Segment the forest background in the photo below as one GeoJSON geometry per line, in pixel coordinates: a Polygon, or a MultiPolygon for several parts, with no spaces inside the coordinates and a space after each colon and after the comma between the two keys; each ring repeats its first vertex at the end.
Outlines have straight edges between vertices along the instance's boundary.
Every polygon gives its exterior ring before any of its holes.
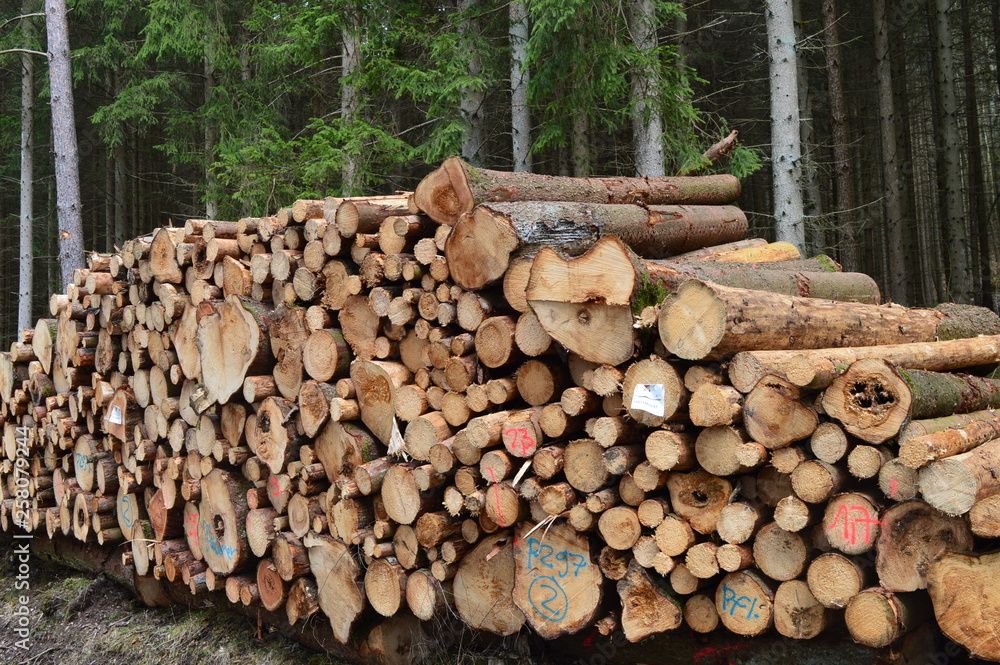
{"type": "Polygon", "coordinates": [[[448,154],[491,168],[577,176],[731,172],[743,179],[742,199],[756,235],[793,241],[809,254],[824,253],[877,279],[887,300],[912,305],[970,301],[996,308],[1000,130],[1000,4],[994,0],[654,0],[247,0],[238,4],[219,0],[0,0],[0,239],[0,349],[10,343],[20,318],[32,322],[47,310],[48,293],[63,290],[57,176],[51,102],[60,98],[52,44],[47,44],[46,11],[67,11],[80,181],[81,236],[86,250],[111,251],[126,239],[190,218],[234,219],[271,214],[297,199],[407,190],[448,154]],[[713,166],[704,164],[700,154],[736,128],[741,145],[713,166]],[[34,269],[19,289],[18,261],[23,254],[34,269]],[[25,156],[34,157],[29,178],[22,171],[25,156]]]}

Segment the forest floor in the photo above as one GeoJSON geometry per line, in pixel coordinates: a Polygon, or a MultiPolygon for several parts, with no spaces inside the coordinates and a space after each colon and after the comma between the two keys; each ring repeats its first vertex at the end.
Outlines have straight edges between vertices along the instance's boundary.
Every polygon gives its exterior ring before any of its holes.
{"type": "Polygon", "coordinates": [[[30,596],[31,602],[30,640],[27,649],[17,648],[18,596],[25,592],[15,589],[15,577],[9,558],[5,557],[0,566],[0,665],[131,665],[135,663],[163,665],[340,665],[344,662],[307,649],[277,634],[264,634],[263,640],[257,636],[257,626],[247,618],[218,609],[191,610],[187,608],[149,609],[137,602],[129,591],[107,578],[93,576],[39,561],[32,563],[30,596]]]}

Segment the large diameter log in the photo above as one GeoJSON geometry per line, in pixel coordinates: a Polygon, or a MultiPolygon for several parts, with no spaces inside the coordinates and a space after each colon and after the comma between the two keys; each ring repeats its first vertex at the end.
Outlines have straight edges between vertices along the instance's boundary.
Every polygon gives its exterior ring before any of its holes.
{"type": "Polygon", "coordinates": [[[273,359],[268,341],[267,322],[268,311],[261,303],[231,295],[212,313],[205,315],[198,323],[197,344],[201,359],[202,379],[212,401],[226,403],[231,396],[242,388],[246,376],[267,373],[271,368],[273,359]]]}
{"type": "Polygon", "coordinates": [[[979,556],[948,552],[930,564],[927,578],[929,591],[938,626],[946,636],[969,650],[972,657],[1000,662],[1000,639],[996,627],[1000,621],[1000,553],[992,553],[979,556]]]}
{"type": "Polygon", "coordinates": [[[514,602],[513,595],[517,575],[510,533],[502,532],[488,537],[479,542],[475,548],[462,559],[453,581],[453,588],[456,609],[464,622],[473,628],[485,630],[500,635],[510,635],[516,633],[525,622],[525,616],[514,602]]]}
{"type": "Polygon", "coordinates": [[[900,368],[945,371],[1000,363],[1000,336],[980,336],[963,339],[874,346],[860,346],[807,350],[790,350],[742,351],[734,355],[729,365],[729,378],[735,388],[744,394],[753,388],[761,378],[769,374],[777,375],[800,387],[820,390],[827,387],[853,363],[864,358],[879,358],[900,368]]]}
{"type": "Polygon", "coordinates": [[[748,228],[745,214],[736,206],[651,206],[532,201],[524,202],[483,204],[459,218],[446,242],[445,251],[451,276],[462,288],[473,289],[481,288],[503,277],[512,254],[531,256],[545,246],[558,247],[563,254],[574,255],[582,253],[604,236],[615,235],[640,255],[658,258],[744,237],[748,228]]]}
{"type": "Polygon", "coordinates": [[[972,412],[1000,406],[1000,380],[972,376],[914,370],[899,369],[882,360],[864,359],[856,362],[830,385],[823,395],[823,407],[828,415],[840,421],[848,432],[871,443],[881,443],[896,435],[906,421],[944,416],[955,413],[972,412]]]}
{"type": "Polygon", "coordinates": [[[995,440],[980,446],[969,452],[933,462],[919,472],[919,487],[922,496],[930,505],[949,515],[963,515],[969,512],[977,501],[1000,494],[1000,440],[995,440]]]}
{"type": "Polygon", "coordinates": [[[202,499],[199,505],[198,539],[205,561],[216,574],[227,575],[242,568],[249,560],[249,545],[246,534],[246,518],[248,510],[246,499],[248,485],[244,479],[220,469],[215,469],[201,480],[202,499]]]}
{"type": "Polygon", "coordinates": [[[626,178],[574,178],[540,175],[522,172],[513,173],[488,170],[471,166],[457,157],[450,157],[437,169],[423,179],[414,191],[414,202],[418,208],[440,224],[454,225],[462,214],[469,212],[479,203],[510,201],[571,201],[587,203],[700,204],[712,205],[727,204],[736,200],[740,193],[739,181],[732,176],[626,178]]]}
{"type": "Polygon", "coordinates": [[[633,316],[647,306],[659,304],[668,295],[694,278],[747,289],[767,289],[790,296],[830,297],[878,302],[878,288],[870,277],[859,274],[830,272],[804,273],[759,270],[740,264],[686,264],[650,261],[638,258],[617,237],[607,236],[598,241],[583,255],[567,260],[550,248],[540,250],[533,262],[526,292],[526,297],[543,328],[554,338],[585,359],[602,364],[620,364],[631,355],[634,336],[626,333],[631,329],[633,316]]]}
{"type": "Polygon", "coordinates": [[[911,500],[894,505],[882,514],[880,534],[876,546],[877,552],[876,569],[880,584],[884,589],[895,592],[906,592],[926,588],[929,566],[942,552],[972,550],[973,538],[967,522],[963,519],[948,516],[936,510],[923,501],[911,500]]]}
{"type": "Polygon", "coordinates": [[[335,637],[339,642],[347,644],[351,637],[351,627],[366,606],[365,595],[361,580],[361,572],[356,560],[350,549],[340,540],[324,535],[308,534],[302,542],[308,550],[309,566],[319,583],[318,592],[320,608],[328,618],[335,637]]]}
{"type": "Polygon", "coordinates": [[[680,285],[676,292],[665,299],[659,313],[658,324],[660,338],[667,350],[684,359],[722,358],[748,348],[757,350],[784,349],[810,349],[907,343],[972,337],[1000,332],[1000,317],[986,309],[972,306],[944,305],[936,309],[910,309],[895,305],[878,306],[860,303],[847,303],[734,288],[695,280],[680,285]]]}
{"type": "Polygon", "coordinates": [[[517,536],[514,541],[515,582],[513,592],[513,601],[523,613],[528,623],[545,639],[552,639],[561,635],[576,633],[592,624],[602,601],[603,574],[591,558],[589,540],[566,524],[557,524],[548,529],[532,530],[533,526],[525,522],[516,529],[517,536]]]}

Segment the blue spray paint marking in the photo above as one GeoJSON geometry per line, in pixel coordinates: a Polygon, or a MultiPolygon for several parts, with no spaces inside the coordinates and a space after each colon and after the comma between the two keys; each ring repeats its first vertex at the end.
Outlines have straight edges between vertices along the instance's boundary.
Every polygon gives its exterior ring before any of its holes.
{"type": "Polygon", "coordinates": [[[530,570],[540,566],[552,571],[554,575],[540,575],[532,580],[527,592],[528,600],[534,610],[545,619],[554,622],[562,621],[569,613],[569,599],[559,580],[570,576],[578,577],[581,570],[589,565],[584,556],[564,550],[556,551],[552,546],[542,543],[537,539],[532,537],[527,540],[527,568],[530,570]]]}
{"type": "Polygon", "coordinates": [[[548,620],[555,622],[562,621],[568,613],[569,607],[569,600],[565,591],[561,585],[553,576],[541,576],[534,579],[531,583],[528,590],[528,598],[534,610],[548,620]]]}
{"type": "Polygon", "coordinates": [[[122,519],[127,529],[135,524],[135,518],[133,514],[133,505],[128,495],[122,498],[122,519]]]}
{"type": "Polygon", "coordinates": [[[87,457],[81,453],[75,453],[76,467],[78,469],[86,469],[88,462],[87,457]]]}
{"type": "Polygon", "coordinates": [[[730,616],[734,616],[737,610],[747,609],[745,619],[756,619],[761,616],[754,611],[759,600],[758,598],[752,598],[748,596],[737,596],[735,591],[726,585],[723,585],[722,590],[723,594],[722,611],[724,612],[728,611],[730,616]]]}
{"type": "Polygon", "coordinates": [[[234,559],[237,553],[236,548],[226,546],[219,542],[218,538],[214,531],[208,523],[203,521],[201,525],[201,542],[208,544],[209,548],[214,554],[225,557],[227,559],[234,559]]]}

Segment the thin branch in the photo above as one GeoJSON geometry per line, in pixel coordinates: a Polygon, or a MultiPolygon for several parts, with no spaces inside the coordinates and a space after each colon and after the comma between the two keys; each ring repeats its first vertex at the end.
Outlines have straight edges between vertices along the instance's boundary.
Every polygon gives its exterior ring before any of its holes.
{"type": "Polygon", "coordinates": [[[40,17],[45,16],[44,12],[37,12],[35,13],[30,13],[16,16],[7,20],[0,24],[0,31],[4,28],[9,24],[13,22],[32,17],[40,17]]]}
{"type": "Polygon", "coordinates": [[[14,48],[10,49],[0,50],[0,55],[15,53],[19,53],[33,55],[41,56],[47,59],[49,57],[47,53],[28,49],[18,48],[14,48]]]}

